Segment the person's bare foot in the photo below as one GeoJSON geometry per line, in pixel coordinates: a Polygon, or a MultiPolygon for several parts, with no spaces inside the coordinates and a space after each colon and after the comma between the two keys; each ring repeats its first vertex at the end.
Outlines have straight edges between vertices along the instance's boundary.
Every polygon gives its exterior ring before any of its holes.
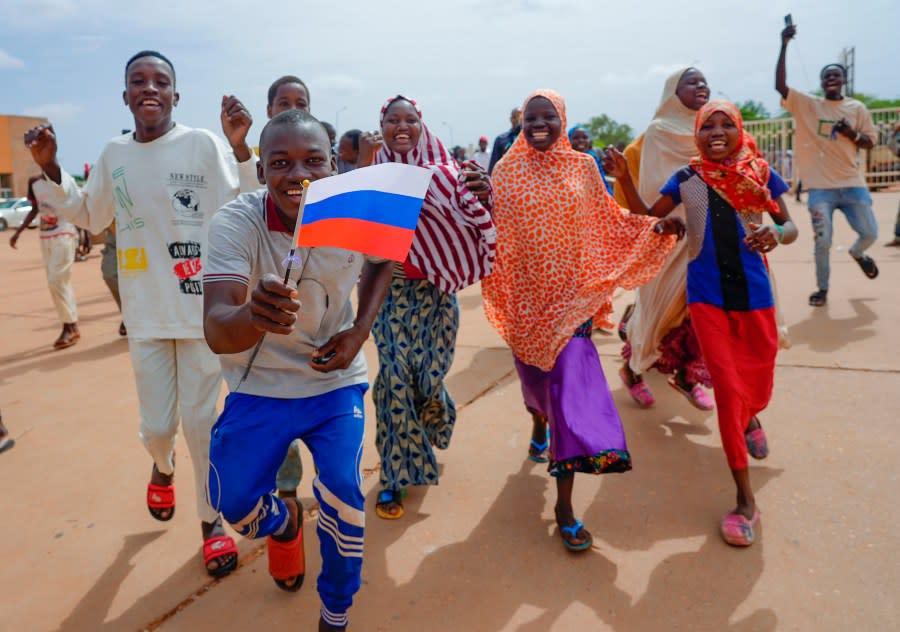
{"type": "Polygon", "coordinates": [[[546,454],[549,447],[548,428],[548,424],[547,419],[539,415],[532,413],[533,425],[532,436],[528,451],[529,457],[538,462],[546,462],[547,458],[546,454]]]}
{"type": "MultiPolygon", "coordinates": [[[[152,469],[150,483],[157,486],[166,487],[172,485],[174,477],[174,473],[166,475],[159,471],[154,462],[152,469]]],[[[170,520],[174,511],[174,507],[170,508],[151,508],[151,512],[158,520],[163,521],[170,520]]]]}
{"type": "MultiPolygon", "coordinates": [[[[216,576],[217,571],[227,566],[234,566],[237,559],[237,553],[226,553],[210,559],[206,565],[207,570],[211,575],[216,576]]],[[[201,522],[201,529],[204,542],[214,537],[227,535],[224,530],[220,518],[217,518],[215,522],[210,523],[206,522],[201,522]]]]}
{"type": "Polygon", "coordinates": [[[572,550],[577,550],[587,544],[592,543],[592,535],[581,525],[573,535],[572,528],[581,523],[574,517],[574,511],[571,505],[565,507],[558,505],[555,508],[556,523],[560,529],[561,537],[568,543],[566,547],[572,550]]]}
{"type": "Polygon", "coordinates": [[[53,345],[54,350],[61,350],[74,345],[81,336],[78,328],[77,323],[65,323],[59,337],[56,340],[53,345]]]}

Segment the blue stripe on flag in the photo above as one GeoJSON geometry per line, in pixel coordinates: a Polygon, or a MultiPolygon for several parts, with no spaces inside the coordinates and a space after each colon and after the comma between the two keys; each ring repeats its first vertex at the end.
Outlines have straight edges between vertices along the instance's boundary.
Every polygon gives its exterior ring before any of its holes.
{"type": "Polygon", "coordinates": [[[415,229],[423,200],[419,198],[371,190],[360,190],[338,194],[305,206],[303,216],[302,224],[307,225],[320,220],[331,219],[359,219],[411,230],[415,229]]]}

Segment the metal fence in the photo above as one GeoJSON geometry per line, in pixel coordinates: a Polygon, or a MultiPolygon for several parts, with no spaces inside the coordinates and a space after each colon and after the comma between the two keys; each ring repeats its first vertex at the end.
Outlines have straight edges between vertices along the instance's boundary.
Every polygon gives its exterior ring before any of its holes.
{"type": "MultiPolygon", "coordinates": [[[[861,169],[871,190],[900,183],[900,108],[888,108],[870,110],[877,133],[874,149],[859,152],[861,169]]],[[[756,121],[746,121],[745,128],[755,139],[758,147],[770,164],[774,166],[785,179],[795,186],[797,173],[794,168],[793,151],[794,122],[791,117],[756,121]]]]}

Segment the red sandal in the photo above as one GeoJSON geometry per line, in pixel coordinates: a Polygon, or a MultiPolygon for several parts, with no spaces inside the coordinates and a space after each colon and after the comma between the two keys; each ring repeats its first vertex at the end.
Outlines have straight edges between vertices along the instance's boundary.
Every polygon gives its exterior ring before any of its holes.
{"type": "Polygon", "coordinates": [[[234,539],[227,535],[220,535],[211,537],[204,541],[203,550],[204,563],[207,568],[207,573],[214,578],[220,578],[227,575],[237,568],[237,557],[238,551],[234,539]],[[211,561],[218,560],[229,555],[234,555],[229,561],[223,564],[219,564],[215,570],[208,569],[211,561]]]}
{"type": "Polygon", "coordinates": [[[298,516],[297,534],[293,540],[286,542],[276,540],[270,535],[267,539],[267,550],[269,573],[276,584],[283,590],[290,592],[297,592],[303,584],[305,571],[305,555],[303,537],[302,508],[299,502],[297,502],[298,516]],[[294,580],[292,584],[287,582],[294,580]]]}
{"type": "Polygon", "coordinates": [[[147,487],[147,506],[150,513],[156,520],[163,521],[167,521],[171,520],[175,512],[175,488],[173,484],[165,486],[149,483],[147,487]],[[159,511],[171,510],[167,516],[162,515],[159,511]]]}

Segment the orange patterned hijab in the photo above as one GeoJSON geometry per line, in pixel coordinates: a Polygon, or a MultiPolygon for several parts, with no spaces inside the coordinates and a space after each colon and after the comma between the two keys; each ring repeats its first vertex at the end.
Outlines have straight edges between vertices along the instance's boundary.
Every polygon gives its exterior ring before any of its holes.
{"type": "MultiPolygon", "coordinates": [[[[553,146],[544,152],[531,148],[522,132],[493,171],[494,218],[497,229],[497,257],[493,273],[482,282],[485,311],[489,322],[496,328],[520,361],[549,371],[579,325],[598,314],[611,312],[611,298],[616,287],[632,288],[653,279],[675,244],[674,237],[658,235],[653,229],[658,219],[625,213],[606,191],[592,157],[573,150],[564,132],[553,146]]],[[[551,101],[560,117],[562,131],[567,127],[564,99],[554,91],[539,90],[525,101],[541,96],[551,101]]]]}
{"type": "Polygon", "coordinates": [[[735,153],[723,162],[712,162],[703,155],[703,149],[697,144],[701,154],[692,159],[691,165],[701,178],[734,208],[739,213],[753,215],[780,210],[777,204],[772,198],[768,188],[769,166],[759,151],[752,137],[744,131],[742,114],[734,104],[723,100],[713,100],[704,105],[698,112],[695,123],[695,139],[704,123],[716,112],[721,112],[730,118],[738,128],[740,135],[740,140],[735,153]]]}

